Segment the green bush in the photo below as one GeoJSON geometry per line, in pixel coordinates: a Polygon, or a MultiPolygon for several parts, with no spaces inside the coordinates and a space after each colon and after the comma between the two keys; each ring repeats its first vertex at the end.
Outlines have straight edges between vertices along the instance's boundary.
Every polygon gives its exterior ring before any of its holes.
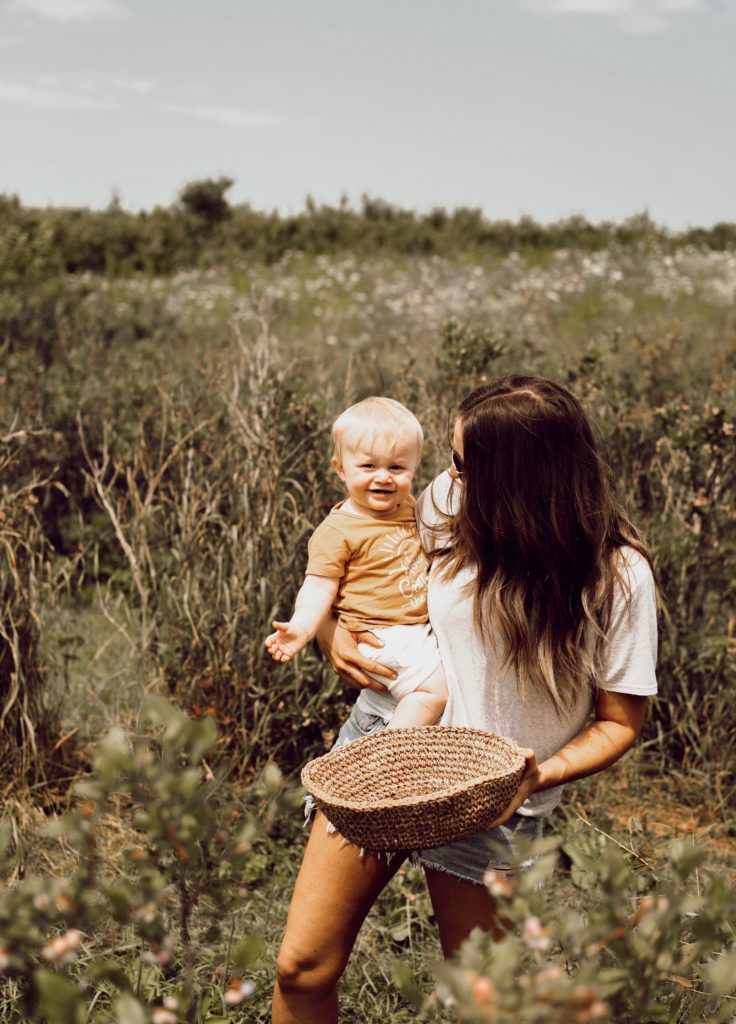
{"type": "MultiPolygon", "coordinates": [[[[142,708],[139,729],[131,738],[116,728],[98,745],[92,774],[76,786],[77,808],[51,823],[48,832],[75,861],[63,880],[29,872],[18,881],[21,866],[32,851],[6,826],[0,829],[0,868],[10,884],[0,890],[0,1018],[10,1024],[81,1024],[86,1021],[156,1024],[217,1024],[267,1015],[275,948],[295,870],[294,837],[290,830],[274,843],[267,835],[279,831],[282,814],[294,811],[299,799],[272,763],[250,791],[233,792],[209,765],[218,733],[211,719],[193,720],[159,697],[142,708]],[[261,879],[276,874],[267,895],[258,891],[261,879]],[[257,926],[249,905],[258,896],[257,926]]],[[[434,983],[421,945],[431,936],[430,908],[418,870],[409,868],[380,900],[371,941],[385,946],[361,965],[359,950],[342,992],[347,1020],[380,1020],[377,987],[386,988],[387,957],[394,955],[392,980],[411,1010],[387,998],[397,1021],[542,1022],[546,1024],[603,1021],[619,1024],[691,1024],[732,1020],[736,986],[736,896],[725,875],[708,864],[705,851],[690,840],[655,839],[643,821],[631,818],[625,845],[590,824],[519,850],[514,874],[489,870],[485,884],[502,909],[505,924],[496,938],[474,932],[454,960],[434,965],[434,983]]]]}
{"type": "Polygon", "coordinates": [[[214,265],[234,256],[274,263],[293,250],[315,255],[348,252],[454,256],[468,252],[500,256],[515,252],[547,255],[564,248],[593,253],[614,246],[697,248],[732,252],[736,241],[736,226],[726,223],[673,235],[653,223],[645,213],[618,224],[591,224],[579,215],[544,226],[525,216],[518,223],[487,220],[479,209],[435,209],[424,215],[400,208],[378,198],[363,195],[359,209],[352,208],[344,197],[338,206],[318,205],[309,197],[302,213],[287,216],[252,209],[248,204],[231,206],[224,195],[234,182],[225,177],[191,182],[182,189],[176,203],[149,211],[127,212],[114,200],[106,210],[24,208],[16,196],[0,196],[0,286],[34,282],[63,273],[131,274],[142,270],[149,275],[168,274],[186,268],[214,265]]]}
{"type": "MultiPolygon", "coordinates": [[[[264,858],[264,837],[281,811],[294,807],[293,794],[284,787],[280,771],[271,763],[250,798],[251,807],[229,797],[205,761],[218,732],[211,718],[193,722],[162,698],[154,698],[142,709],[141,722],[154,724],[156,736],[144,731],[131,741],[117,728],[98,745],[93,777],[76,785],[78,808],[51,824],[53,834],[76,851],[79,863],[64,882],[41,876],[28,878],[0,892],[0,1015],[9,1024],[31,1021],[62,1024],[115,1020],[117,1024],[224,1021],[229,1008],[251,997],[255,989],[247,974],[262,952],[262,937],[257,931],[242,935],[238,920],[247,901],[251,866],[264,858]],[[127,848],[116,851],[112,873],[99,854],[98,841],[104,834],[104,818],[113,810],[128,822],[127,848]]],[[[14,866],[8,827],[2,832],[5,873],[14,866]]]]}
{"type": "Polygon", "coordinates": [[[438,968],[437,994],[425,1000],[408,972],[397,965],[394,979],[410,1000],[431,1019],[436,998],[451,1011],[453,1018],[475,1024],[534,1021],[550,1024],[603,1021],[619,1024],[645,1024],[732,1020],[736,985],[736,947],[734,943],[736,896],[725,878],[707,871],[703,850],[681,840],[671,844],[667,861],[655,870],[641,856],[627,856],[603,835],[589,832],[566,840],[558,852],[559,839],[544,840],[519,857],[536,856],[535,864],[513,877],[490,870],[487,875],[488,890],[500,904],[507,922],[506,934],[494,939],[478,931],[464,945],[457,959],[438,968]],[[573,886],[585,895],[583,907],[571,907],[546,891],[561,865],[567,865],[573,886]]]}
{"type": "MultiPolygon", "coordinates": [[[[67,684],[106,693],[106,673],[95,683],[97,653],[113,642],[126,645],[130,684],[172,694],[195,714],[217,718],[233,770],[246,774],[273,755],[289,771],[323,748],[345,712],[343,690],[311,650],[287,667],[271,664],[261,646],[272,617],[288,613],[304,569],[307,535],[341,493],[328,466],[328,424],[339,409],[368,393],[389,393],[411,405],[424,424],[427,442],[418,486],[447,463],[447,419],[458,397],[483,381],[513,368],[546,373],[571,384],[601,429],[621,496],[652,542],[669,620],[663,620],[659,676],[662,693],[645,728],[646,765],[678,785],[693,784],[728,816],[734,793],[734,700],[729,667],[733,652],[734,590],[728,563],[734,549],[734,415],[732,257],[723,255],[630,248],[587,254],[559,251],[547,260],[365,259],[290,256],[272,267],[241,265],[148,281],[70,276],[0,295],[0,333],[7,340],[2,370],[8,414],[30,430],[6,477],[35,480],[34,587],[41,622],[71,621],[78,635],[93,621],[100,639],[81,648],[67,684]],[[54,608],[42,575],[64,582],[64,599],[54,608]]],[[[52,706],[62,689],[70,731],[81,724],[66,693],[66,660],[51,629],[38,633],[44,688],[52,706]]],[[[393,214],[378,205],[369,217],[392,223],[393,214]]]]}

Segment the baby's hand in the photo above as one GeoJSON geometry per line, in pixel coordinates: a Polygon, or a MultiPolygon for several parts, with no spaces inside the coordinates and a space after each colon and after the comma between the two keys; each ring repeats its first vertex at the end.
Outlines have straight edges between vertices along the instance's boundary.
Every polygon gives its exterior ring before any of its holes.
{"type": "Polygon", "coordinates": [[[276,631],[267,637],[265,645],[274,660],[278,662],[286,662],[306,646],[309,639],[306,630],[288,623],[274,621],[272,624],[276,631]]]}

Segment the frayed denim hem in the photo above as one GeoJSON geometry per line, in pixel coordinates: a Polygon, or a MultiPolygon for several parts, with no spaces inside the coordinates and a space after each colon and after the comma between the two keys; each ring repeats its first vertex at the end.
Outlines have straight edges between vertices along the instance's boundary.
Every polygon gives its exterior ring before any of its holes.
{"type": "Polygon", "coordinates": [[[420,858],[419,854],[415,851],[410,858],[411,862],[414,867],[420,867],[425,870],[433,870],[441,872],[462,881],[468,882],[476,886],[485,887],[485,883],[482,879],[472,878],[467,876],[444,865],[426,860],[420,858]]]}
{"type": "MultiPolygon", "coordinates": [[[[403,859],[408,855],[404,852],[400,851],[382,850],[378,851],[374,850],[368,851],[362,847],[356,847],[359,851],[359,855],[362,859],[368,852],[380,860],[384,859],[388,862],[391,858],[399,853],[403,859]]],[[[311,795],[306,795],[304,802],[304,829],[310,823],[314,813],[318,809],[315,800],[311,795]]],[[[326,823],[326,832],[329,834],[340,834],[335,825],[325,817],[326,823]]],[[[348,845],[356,845],[341,835],[340,849],[348,845]]]]}

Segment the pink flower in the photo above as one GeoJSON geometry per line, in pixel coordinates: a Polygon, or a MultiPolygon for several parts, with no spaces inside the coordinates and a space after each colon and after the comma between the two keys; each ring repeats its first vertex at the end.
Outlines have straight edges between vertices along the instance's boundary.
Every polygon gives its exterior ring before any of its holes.
{"type": "Polygon", "coordinates": [[[600,1000],[596,1000],[590,1007],[588,1011],[590,1020],[600,1020],[608,1018],[609,1012],[609,1008],[607,1004],[600,1000]]]}
{"type": "Polygon", "coordinates": [[[155,1007],[152,1012],[152,1020],[153,1024],[178,1024],[178,1019],[175,1013],[164,1007],[155,1007]]]}
{"type": "Polygon", "coordinates": [[[227,1006],[235,1006],[252,996],[255,991],[255,987],[254,983],[247,981],[242,982],[236,978],[232,978],[229,983],[229,987],[223,998],[227,1006]]]}
{"type": "Polygon", "coordinates": [[[483,880],[491,895],[499,899],[510,899],[513,895],[515,888],[515,883],[514,878],[503,873],[498,872],[491,868],[486,871],[483,880]]]}
{"type": "Polygon", "coordinates": [[[495,995],[495,985],[491,979],[483,976],[479,976],[471,983],[471,989],[475,999],[479,1006],[487,1008],[491,1007],[493,1003],[495,995]]]}
{"type": "Polygon", "coordinates": [[[132,913],[133,919],[141,921],[145,923],[152,923],[155,919],[158,909],[156,903],[150,900],[149,902],[134,909],[132,913]]]}
{"type": "Polygon", "coordinates": [[[522,935],[527,947],[531,950],[542,952],[547,951],[552,944],[547,931],[537,916],[530,916],[525,919],[522,935]]]}
{"type": "Polygon", "coordinates": [[[548,984],[559,980],[563,977],[564,973],[561,967],[557,966],[553,966],[539,972],[536,977],[537,982],[543,984],[548,984]]]}
{"type": "Polygon", "coordinates": [[[78,947],[82,940],[82,933],[76,929],[71,929],[65,933],[52,939],[42,951],[42,956],[46,959],[52,961],[68,962],[74,956],[74,950],[78,947]]]}

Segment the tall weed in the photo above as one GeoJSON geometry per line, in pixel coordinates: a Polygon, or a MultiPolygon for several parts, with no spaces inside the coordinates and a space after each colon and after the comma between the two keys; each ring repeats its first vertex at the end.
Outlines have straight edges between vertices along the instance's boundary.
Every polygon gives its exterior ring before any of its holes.
{"type": "Polygon", "coordinates": [[[2,791],[7,798],[15,787],[23,792],[28,785],[37,786],[54,775],[53,754],[59,742],[57,713],[45,692],[40,642],[40,607],[50,594],[48,549],[39,518],[37,492],[50,483],[25,474],[23,451],[34,444],[34,432],[11,425],[7,433],[0,437],[0,479],[13,481],[0,486],[0,732],[3,738],[0,747],[0,776],[3,780],[2,791]]]}
{"type": "MultiPolygon", "coordinates": [[[[460,396],[478,384],[510,369],[547,373],[570,384],[601,428],[620,493],[652,542],[669,618],[661,630],[660,695],[646,729],[648,763],[675,781],[692,780],[727,811],[734,792],[733,587],[729,564],[734,548],[733,414],[736,263],[732,253],[665,252],[658,244],[645,250],[556,251],[535,262],[513,253],[502,260],[372,259],[289,256],[276,266],[242,265],[164,280],[72,278],[0,297],[0,321],[7,348],[3,372],[9,402],[43,438],[6,476],[54,480],[36,489],[37,532],[28,532],[38,574],[45,543],[67,584],[64,612],[84,631],[91,605],[129,651],[127,668],[138,692],[153,688],[174,695],[197,715],[216,717],[234,772],[247,773],[272,755],[291,768],[324,747],[344,711],[343,691],[311,650],[286,667],[269,663],[261,644],[273,616],[287,614],[303,572],[308,534],[340,494],[328,469],[327,426],[339,409],[368,393],[391,393],[418,412],[428,438],[418,484],[446,465],[448,416],[460,396]],[[270,310],[249,297],[260,290],[271,297],[270,310]]],[[[42,650],[56,634],[38,637],[48,692],[59,691],[58,652],[42,650]]],[[[85,671],[75,663],[70,684],[85,671]]],[[[385,210],[370,213],[381,224],[385,210]]]]}
{"type": "Polygon", "coordinates": [[[106,444],[96,456],[87,446],[80,421],[87,485],[109,521],[129,571],[131,597],[139,617],[143,673],[194,712],[218,719],[234,772],[246,773],[266,756],[294,766],[338,718],[340,703],[325,715],[318,711],[336,688],[317,657],[307,654],[294,670],[269,664],[262,642],[273,618],[290,607],[300,580],[308,536],[335,496],[327,478],[326,424],[323,401],[301,385],[298,367],[281,361],[263,310],[257,335],[247,338],[235,327],[235,353],[206,378],[207,414],[194,424],[186,420],[190,409],[177,409],[171,397],[163,394],[157,444],[141,433],[138,445],[125,462],[115,458],[106,444]]]}

